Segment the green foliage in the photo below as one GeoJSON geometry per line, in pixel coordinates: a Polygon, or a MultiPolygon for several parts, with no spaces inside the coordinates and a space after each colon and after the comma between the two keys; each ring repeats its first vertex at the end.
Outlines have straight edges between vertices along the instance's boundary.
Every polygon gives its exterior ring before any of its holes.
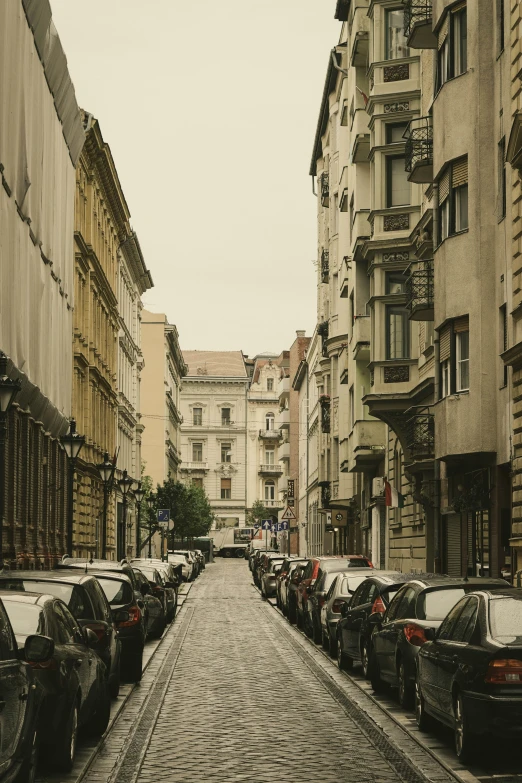
{"type": "Polygon", "coordinates": [[[207,535],[212,526],[214,516],[208,499],[203,489],[194,485],[188,485],[170,478],[157,487],[157,499],[155,505],[157,509],[170,509],[171,518],[174,522],[174,532],[177,538],[190,538],[207,535]]]}
{"type": "Polygon", "coordinates": [[[246,519],[246,525],[250,527],[254,525],[255,522],[258,522],[262,519],[268,519],[273,517],[273,512],[265,507],[261,500],[256,500],[253,504],[251,510],[247,512],[246,519]]]}

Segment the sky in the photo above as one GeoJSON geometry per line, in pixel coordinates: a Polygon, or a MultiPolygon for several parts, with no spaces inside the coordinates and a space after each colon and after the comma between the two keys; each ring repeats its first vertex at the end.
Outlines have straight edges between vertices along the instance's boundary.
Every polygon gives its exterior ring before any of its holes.
{"type": "Polygon", "coordinates": [[[340,22],[334,20],[334,0],[146,0],[51,0],[53,17],[66,54],[79,105],[97,117],[104,139],[110,146],[142,250],[156,286],[142,296],[146,309],[164,313],[179,330],[181,349],[242,350],[249,355],[289,348],[299,328],[311,335],[316,315],[316,206],[309,169],[329,53],[339,38],[340,22]]]}

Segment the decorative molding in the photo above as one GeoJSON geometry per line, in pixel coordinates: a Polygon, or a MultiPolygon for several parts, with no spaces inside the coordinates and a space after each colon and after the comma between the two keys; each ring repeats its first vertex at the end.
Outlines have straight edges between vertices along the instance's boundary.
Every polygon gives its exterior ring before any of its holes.
{"type": "Polygon", "coordinates": [[[405,80],[409,79],[410,74],[409,63],[402,63],[400,64],[392,65],[383,67],[383,80],[385,83],[405,80]]]}
{"type": "Polygon", "coordinates": [[[402,213],[398,214],[384,215],[384,231],[394,231],[409,230],[409,213],[402,213]]]}
{"type": "Polygon", "coordinates": [[[409,261],[409,252],[403,252],[383,253],[383,263],[400,263],[409,261]]]}
{"type": "Polygon", "coordinates": [[[404,112],[409,111],[410,105],[408,101],[394,101],[396,102],[384,104],[384,114],[404,112]]]}
{"type": "Polygon", "coordinates": [[[384,383],[396,383],[409,382],[409,365],[400,366],[384,367],[384,383]]]}

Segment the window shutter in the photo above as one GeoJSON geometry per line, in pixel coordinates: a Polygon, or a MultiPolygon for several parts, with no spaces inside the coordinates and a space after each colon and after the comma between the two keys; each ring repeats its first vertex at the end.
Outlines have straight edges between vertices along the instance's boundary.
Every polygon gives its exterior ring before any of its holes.
{"type": "Polygon", "coordinates": [[[450,18],[448,13],[446,16],[440,29],[438,33],[438,50],[440,50],[444,44],[448,35],[449,29],[449,22],[450,18]]]}
{"type": "Polygon", "coordinates": [[[451,332],[450,325],[446,325],[441,331],[439,335],[440,357],[440,362],[442,363],[450,358],[451,348],[451,332]]]}
{"type": "Polygon", "coordinates": [[[453,163],[452,170],[452,187],[456,188],[461,186],[467,184],[468,180],[468,161],[467,156],[453,163]]]}
{"type": "Polygon", "coordinates": [[[221,479],[221,489],[231,489],[231,479],[221,479]]]}
{"type": "Polygon", "coordinates": [[[454,332],[456,333],[461,332],[465,332],[469,331],[469,317],[470,316],[466,315],[461,317],[454,320],[453,324],[454,332]]]}
{"type": "Polygon", "coordinates": [[[449,195],[450,179],[450,167],[448,167],[444,173],[439,181],[439,206],[447,199],[449,195]]]}

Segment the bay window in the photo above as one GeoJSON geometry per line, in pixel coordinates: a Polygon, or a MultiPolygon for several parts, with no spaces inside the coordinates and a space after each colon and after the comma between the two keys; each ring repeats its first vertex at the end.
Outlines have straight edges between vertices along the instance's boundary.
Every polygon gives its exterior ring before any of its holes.
{"type": "Polygon", "coordinates": [[[450,236],[465,230],[469,228],[468,211],[468,161],[466,156],[448,164],[439,180],[439,243],[450,236]]]}
{"type": "Polygon", "coordinates": [[[441,399],[449,395],[469,390],[470,386],[469,355],[469,316],[465,315],[449,322],[440,330],[439,337],[441,384],[441,399]]]}
{"type": "Polygon", "coordinates": [[[390,155],[386,157],[386,207],[404,206],[410,204],[410,184],[407,178],[407,173],[405,169],[405,156],[392,156],[390,155]]]}
{"type": "Polygon", "coordinates": [[[461,3],[448,11],[438,33],[438,50],[437,85],[439,89],[447,81],[466,72],[467,68],[467,14],[466,3],[461,3]]]}
{"type": "Polygon", "coordinates": [[[385,59],[390,60],[410,57],[410,52],[404,32],[404,11],[401,9],[386,10],[385,23],[386,32],[385,49],[385,59]]]}
{"type": "Polygon", "coordinates": [[[402,307],[387,306],[386,311],[386,340],[387,344],[386,349],[386,359],[400,359],[409,358],[409,319],[407,309],[402,307]]]}

